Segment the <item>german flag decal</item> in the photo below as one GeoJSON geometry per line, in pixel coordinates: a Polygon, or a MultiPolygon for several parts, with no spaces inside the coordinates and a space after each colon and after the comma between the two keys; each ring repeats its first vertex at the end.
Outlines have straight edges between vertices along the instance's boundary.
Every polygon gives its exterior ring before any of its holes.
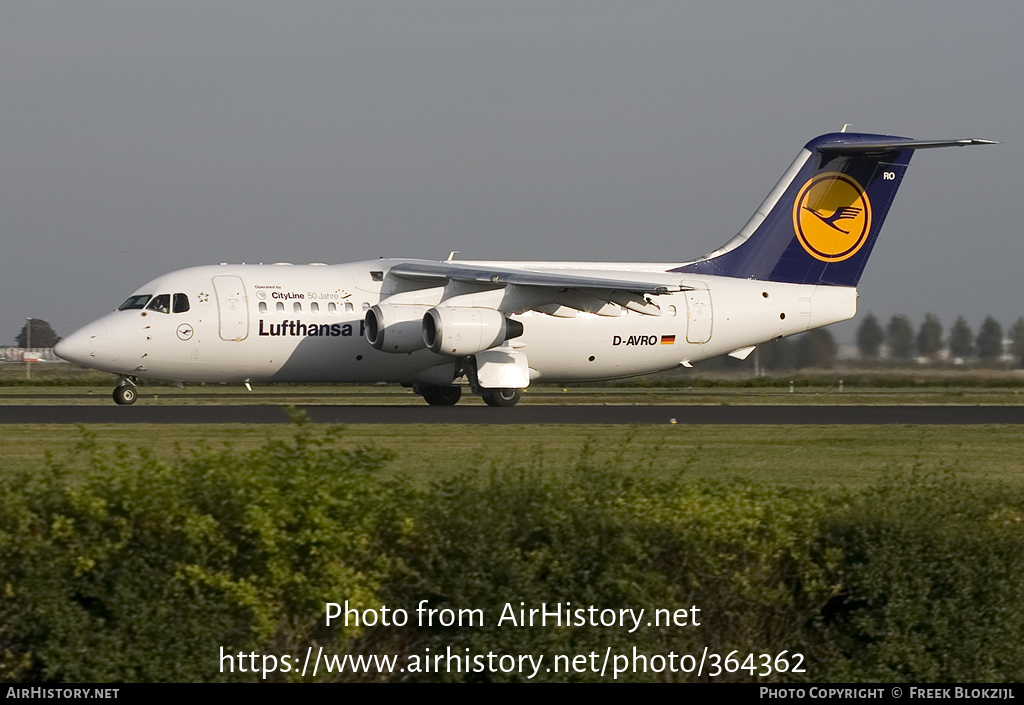
{"type": "Polygon", "coordinates": [[[660,345],[671,345],[675,343],[675,335],[662,335],[660,341],[660,345]]]}

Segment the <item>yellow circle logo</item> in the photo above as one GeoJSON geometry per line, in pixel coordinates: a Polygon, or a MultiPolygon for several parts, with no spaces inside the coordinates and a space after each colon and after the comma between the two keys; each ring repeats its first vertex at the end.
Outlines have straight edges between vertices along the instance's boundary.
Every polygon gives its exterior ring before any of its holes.
{"type": "Polygon", "coordinates": [[[808,181],[801,189],[795,201],[793,211],[793,222],[796,235],[803,248],[813,257],[824,262],[837,262],[847,259],[857,253],[866,241],[871,227],[871,209],[870,202],[864,190],[857,181],[842,173],[830,172],[817,175],[808,181]]]}

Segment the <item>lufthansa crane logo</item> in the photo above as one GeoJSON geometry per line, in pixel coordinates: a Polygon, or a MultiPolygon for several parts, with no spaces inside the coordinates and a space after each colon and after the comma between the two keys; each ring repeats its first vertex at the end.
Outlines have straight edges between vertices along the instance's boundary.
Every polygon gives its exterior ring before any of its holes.
{"type": "Polygon", "coordinates": [[[793,214],[794,229],[798,240],[802,246],[812,257],[825,262],[838,262],[848,259],[858,252],[867,240],[871,227],[871,204],[863,188],[857,181],[837,171],[815,175],[801,189],[794,203],[793,214]]]}

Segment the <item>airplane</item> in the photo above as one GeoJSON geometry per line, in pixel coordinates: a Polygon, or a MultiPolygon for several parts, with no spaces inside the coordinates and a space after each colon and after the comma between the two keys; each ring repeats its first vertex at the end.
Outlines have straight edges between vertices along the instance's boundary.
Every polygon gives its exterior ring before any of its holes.
{"type": "Polygon", "coordinates": [[[721,248],[692,261],[663,263],[523,262],[443,260],[385,259],[345,264],[203,265],[166,274],[140,287],[122,305],[59,342],[54,352],[66,361],[120,375],[112,397],[120,406],[135,403],[138,379],[243,384],[283,382],[387,382],[407,385],[430,405],[455,405],[466,387],[492,407],[513,407],[532,381],[566,382],[619,378],[672,369],[725,354],[744,360],[758,344],[852,318],[857,308],[857,284],[915,150],[995,143],[982,139],[928,140],[844,131],[809,141],[743,228],[721,248]]]}

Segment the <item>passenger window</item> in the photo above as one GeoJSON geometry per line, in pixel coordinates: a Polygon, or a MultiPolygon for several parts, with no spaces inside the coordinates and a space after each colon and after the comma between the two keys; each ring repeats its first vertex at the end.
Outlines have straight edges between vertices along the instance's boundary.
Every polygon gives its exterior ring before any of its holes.
{"type": "Polygon", "coordinates": [[[183,293],[175,293],[173,297],[173,313],[181,313],[189,311],[190,307],[187,295],[183,293]]]}
{"type": "Polygon", "coordinates": [[[150,298],[150,295],[147,294],[143,295],[136,295],[129,298],[120,306],[118,310],[144,309],[150,298]]]}
{"type": "Polygon", "coordinates": [[[331,314],[337,313],[336,312],[337,307],[335,303],[332,302],[328,304],[328,312],[331,314]]]}
{"type": "Polygon", "coordinates": [[[284,304],[283,302],[277,302],[276,307],[276,311],[280,313],[284,313],[285,309],[284,304]]]}
{"type": "Polygon", "coordinates": [[[318,303],[314,302],[310,304],[310,309],[312,313],[318,313],[319,309],[319,307],[318,303]]]}
{"type": "Polygon", "coordinates": [[[162,313],[170,313],[170,295],[168,294],[155,295],[146,308],[150,310],[162,313]]]}
{"type": "Polygon", "coordinates": [[[258,306],[260,314],[261,313],[266,313],[267,311],[267,307],[266,302],[259,302],[259,306],[258,306]]]}
{"type": "Polygon", "coordinates": [[[350,302],[346,302],[345,305],[345,310],[348,314],[349,313],[353,312],[354,310],[353,304],[350,302]]]}
{"type": "Polygon", "coordinates": [[[302,306],[300,302],[295,302],[293,305],[293,311],[296,313],[301,313],[302,309],[302,306]]]}

